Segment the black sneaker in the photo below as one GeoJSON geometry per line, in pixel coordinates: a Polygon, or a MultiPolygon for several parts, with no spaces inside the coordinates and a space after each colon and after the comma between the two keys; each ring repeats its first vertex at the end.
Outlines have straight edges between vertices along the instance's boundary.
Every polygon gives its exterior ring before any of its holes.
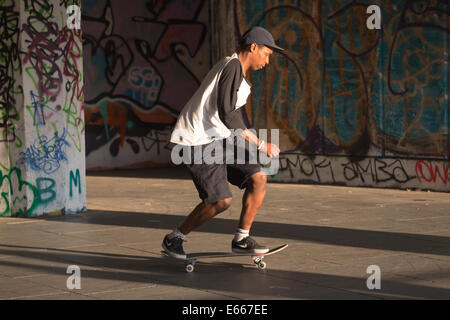
{"type": "Polygon", "coordinates": [[[165,251],[171,256],[178,259],[186,259],[187,257],[183,249],[182,245],[183,241],[182,239],[178,237],[174,237],[170,239],[169,238],[167,234],[162,242],[162,246],[165,251]]]}
{"type": "Polygon", "coordinates": [[[246,237],[240,241],[232,241],[232,252],[237,253],[251,253],[260,254],[267,253],[270,249],[266,247],[258,244],[255,240],[250,237],[246,237]]]}

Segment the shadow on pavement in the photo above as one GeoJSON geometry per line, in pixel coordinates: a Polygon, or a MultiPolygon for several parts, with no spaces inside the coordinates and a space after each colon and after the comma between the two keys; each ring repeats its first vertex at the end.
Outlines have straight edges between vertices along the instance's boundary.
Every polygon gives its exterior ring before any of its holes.
{"type": "Polygon", "coordinates": [[[67,277],[65,265],[75,264],[81,267],[82,285],[83,289],[79,293],[87,294],[98,291],[95,280],[113,280],[147,284],[152,283],[194,288],[216,293],[226,298],[240,298],[245,297],[254,298],[270,296],[281,299],[291,298],[296,299],[393,299],[415,299],[446,299],[450,298],[450,290],[448,289],[412,284],[407,284],[394,280],[382,280],[382,290],[370,292],[367,288],[364,279],[354,277],[319,274],[307,272],[275,270],[259,271],[254,267],[247,268],[240,263],[203,263],[198,265],[194,273],[185,273],[182,265],[166,258],[151,256],[142,256],[115,254],[101,252],[64,249],[46,248],[0,244],[0,255],[12,255],[19,258],[16,262],[0,259],[0,266],[32,270],[37,273],[67,277]],[[42,262],[36,264],[23,262],[30,259],[42,262]],[[55,263],[63,264],[63,266],[50,266],[55,263]]]}
{"type": "MultiPolygon", "coordinates": [[[[302,225],[255,221],[252,227],[252,234],[259,237],[286,239],[349,247],[383,250],[406,253],[417,253],[450,256],[450,237],[381,231],[349,229],[337,227],[302,225]]],[[[92,224],[147,228],[172,230],[184,220],[185,216],[151,213],[108,211],[98,211],[88,210],[87,214],[79,214],[60,217],[51,217],[47,216],[35,218],[40,219],[92,224]]],[[[195,231],[199,232],[233,234],[238,221],[216,217],[195,231]]]]}

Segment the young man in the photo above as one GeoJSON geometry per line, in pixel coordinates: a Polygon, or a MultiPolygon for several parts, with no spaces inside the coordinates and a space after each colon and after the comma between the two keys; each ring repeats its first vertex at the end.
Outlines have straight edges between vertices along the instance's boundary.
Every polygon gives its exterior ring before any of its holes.
{"type": "Polygon", "coordinates": [[[171,137],[171,142],[191,149],[190,160],[186,165],[190,172],[202,202],[192,211],[180,226],[164,238],[162,246],[167,253],[174,257],[184,259],[186,256],[182,244],[188,234],[218,214],[226,210],[231,204],[232,196],[228,182],[245,190],[238,229],[232,242],[232,252],[265,253],[270,249],[259,244],[248,235],[257,212],[264,198],[267,178],[258,163],[249,163],[248,149],[244,152],[247,160],[243,165],[238,161],[208,164],[207,161],[193,161],[196,148],[201,151],[211,150],[212,147],[224,147],[232,136],[231,132],[240,128],[240,138],[257,146],[258,152],[264,152],[270,157],[277,157],[280,151],[277,146],[261,140],[246,127],[241,108],[246,103],[251,87],[246,78],[249,70],[258,70],[269,64],[269,58],[273,52],[284,50],[275,44],[273,37],[265,28],[253,27],[242,36],[236,53],[218,62],[209,72],[194,95],[185,106],[180,114],[171,137]]]}

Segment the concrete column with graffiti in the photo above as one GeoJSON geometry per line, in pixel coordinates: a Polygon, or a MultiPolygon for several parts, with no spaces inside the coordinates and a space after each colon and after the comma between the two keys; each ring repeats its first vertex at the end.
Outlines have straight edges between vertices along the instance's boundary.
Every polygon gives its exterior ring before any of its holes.
{"type": "Polygon", "coordinates": [[[2,194],[0,210],[0,216],[36,216],[40,215],[74,213],[86,210],[85,155],[84,130],[82,45],[80,28],[68,26],[72,11],[68,11],[69,5],[79,9],[80,1],[62,0],[39,1],[27,0],[20,1],[0,0],[1,19],[0,28],[2,39],[0,61],[0,72],[1,82],[0,101],[3,113],[1,156],[1,187],[2,194]]]}

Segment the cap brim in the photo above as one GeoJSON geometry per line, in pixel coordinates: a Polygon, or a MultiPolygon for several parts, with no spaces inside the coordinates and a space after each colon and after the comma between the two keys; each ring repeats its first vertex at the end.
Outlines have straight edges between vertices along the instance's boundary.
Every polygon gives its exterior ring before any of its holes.
{"type": "Polygon", "coordinates": [[[280,51],[284,51],[286,50],[280,47],[275,45],[271,46],[265,45],[268,47],[274,50],[275,51],[282,52],[280,51]]]}

